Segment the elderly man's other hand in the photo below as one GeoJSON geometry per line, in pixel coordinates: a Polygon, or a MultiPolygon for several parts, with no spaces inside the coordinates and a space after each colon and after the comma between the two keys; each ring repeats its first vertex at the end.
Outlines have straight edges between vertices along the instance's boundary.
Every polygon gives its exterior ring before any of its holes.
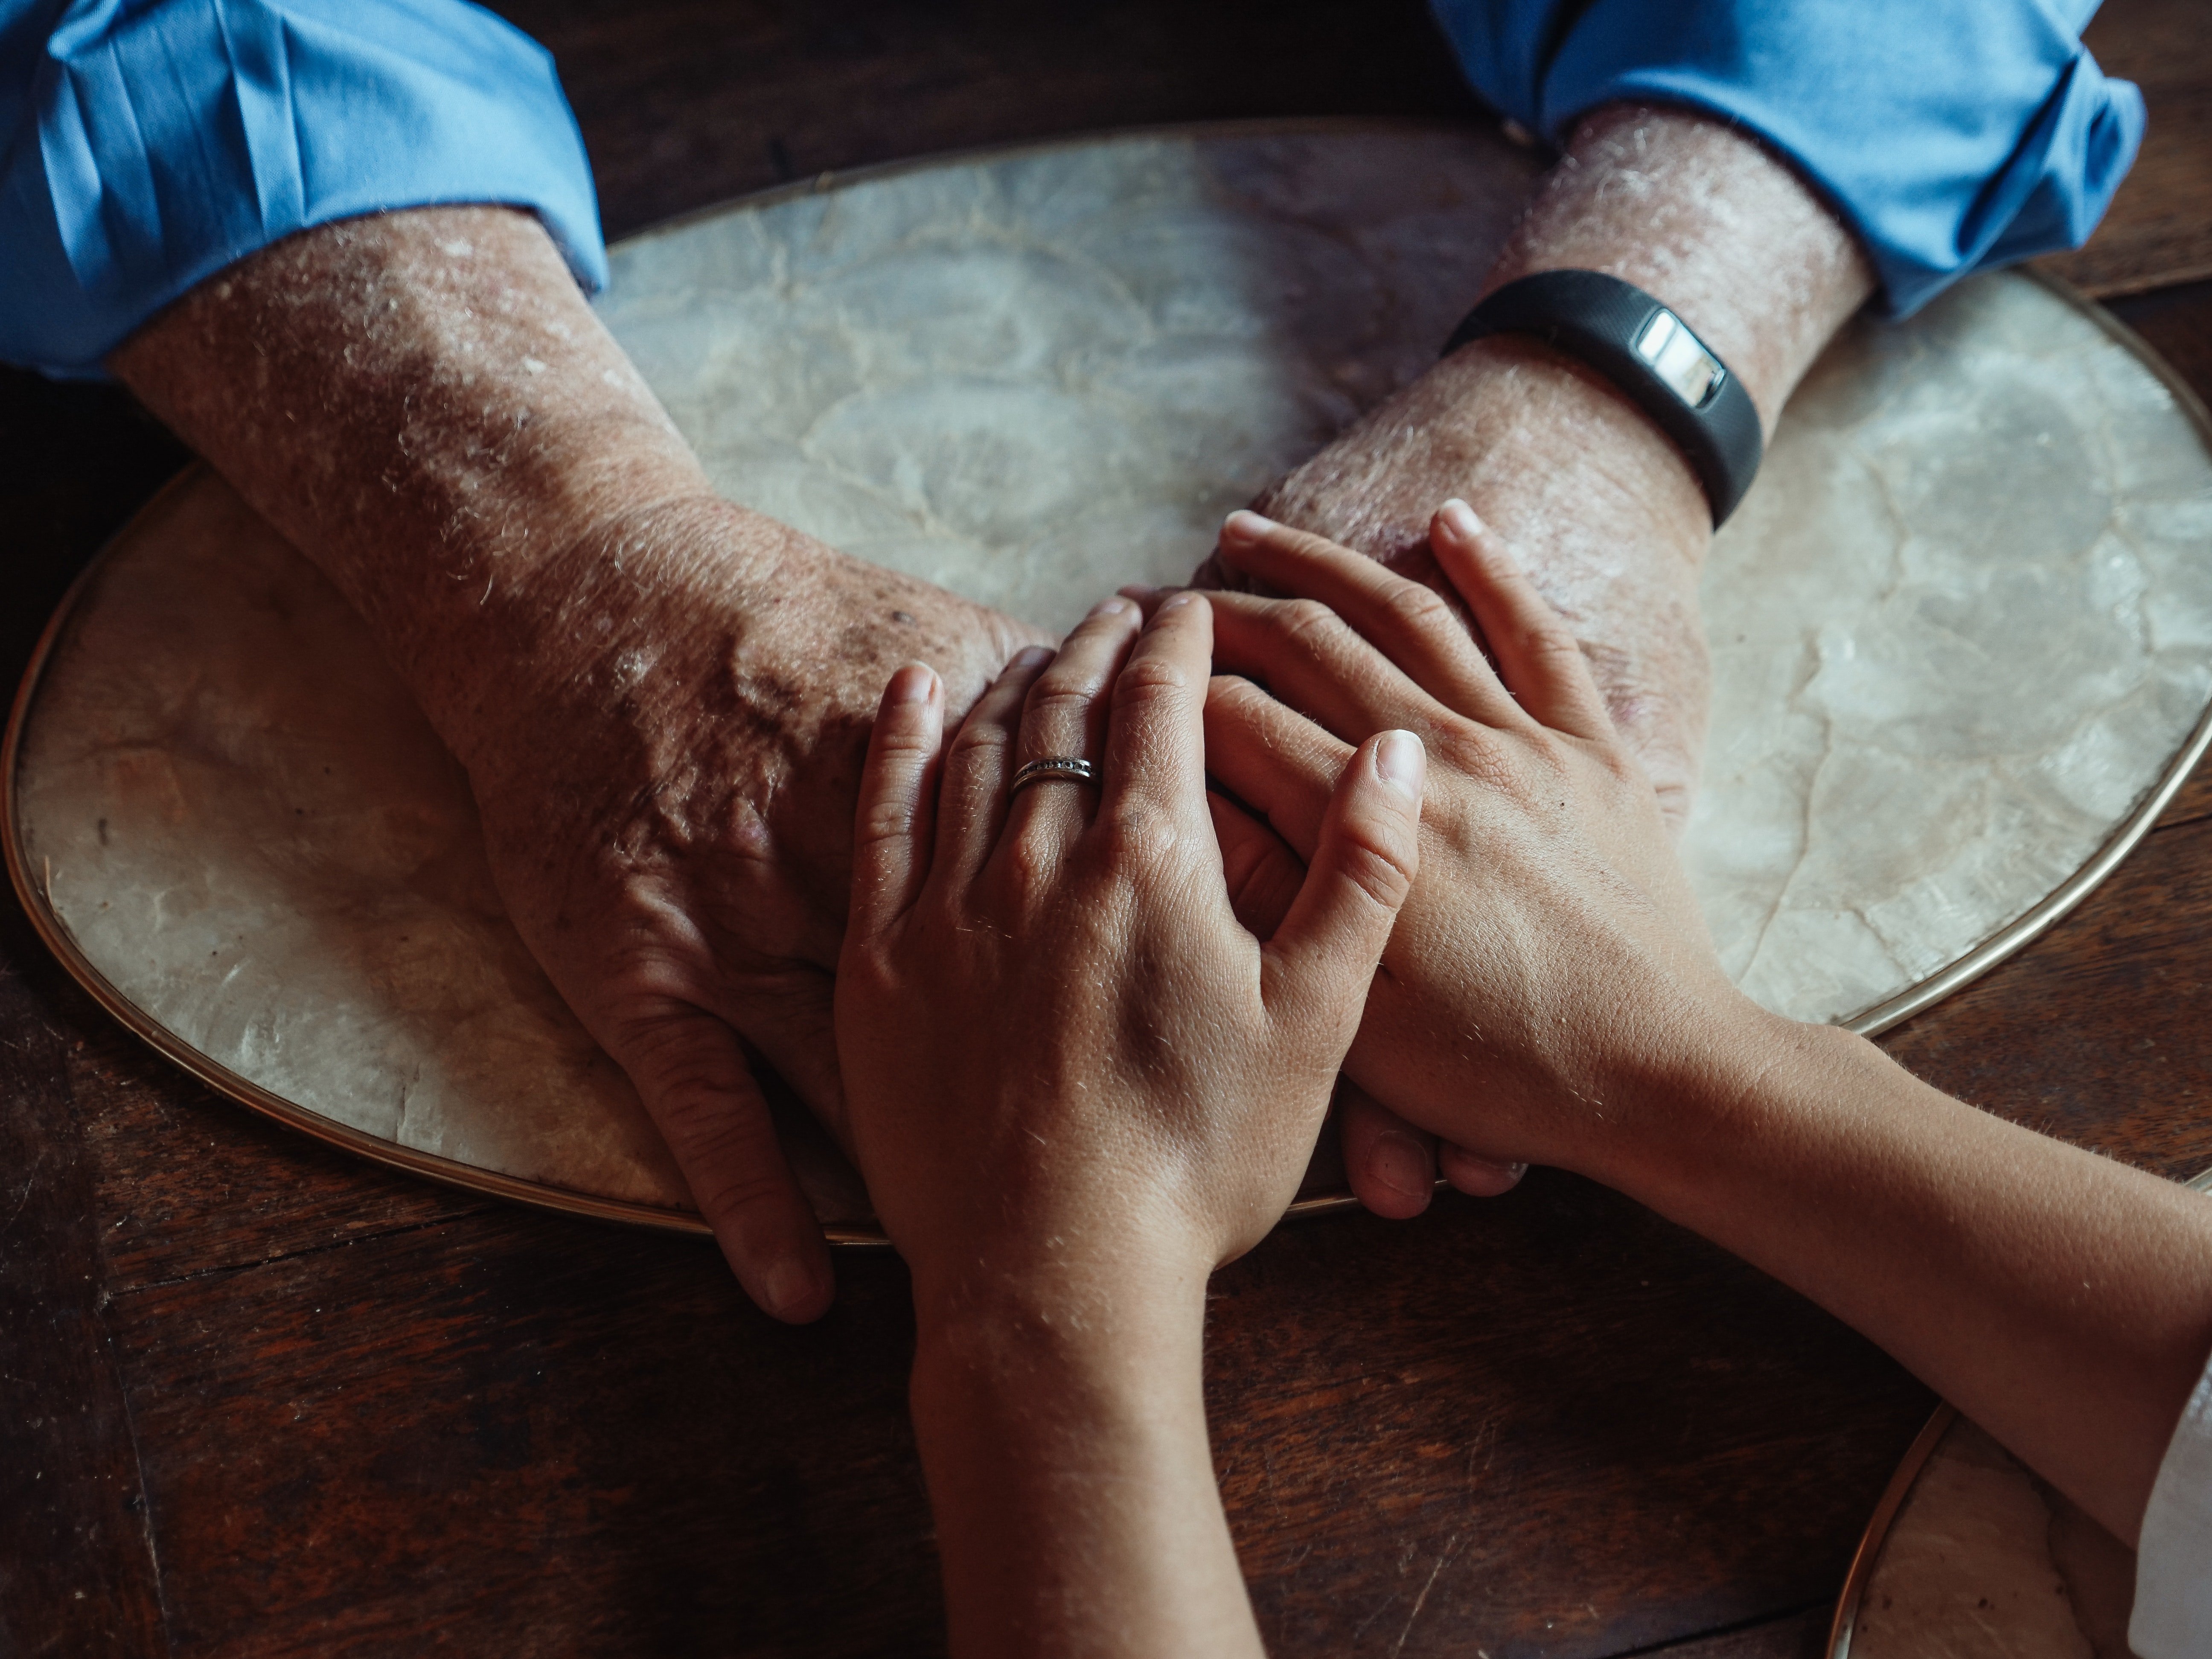
{"type": "MultiPolygon", "coordinates": [[[[1692,803],[1704,743],[1711,678],[1697,592],[1711,528],[1709,506],[1685,457],[1650,420],[1601,376],[1529,337],[1505,335],[1468,344],[1360,421],[1255,502],[1267,517],[1327,537],[1447,594],[1427,546],[1429,517],[1437,501],[1462,497],[1516,550],[1537,591],[1565,620],[1587,659],[1607,711],[1678,835],[1692,803]]],[[[1689,110],[1610,105],[1588,115],[1496,264],[1468,301],[1537,270],[1599,269],[1639,286],[1674,309],[1716,350],[1749,392],[1768,431],[1805,369],[1874,288],[1872,267],[1844,225],[1790,167],[1741,131],[1689,110]]],[[[1355,1191],[1377,1212],[1404,1217],[1424,1208],[1438,1168],[1434,1140],[1356,1097],[1344,1113],[1344,1158],[1355,1191]]],[[[1504,1189],[1512,1171],[1460,1158],[1443,1165],[1455,1184],[1480,1194],[1504,1189]]],[[[1237,584],[1217,558],[1200,572],[1200,585],[1237,584]]]]}
{"type": "Polygon", "coordinates": [[[853,792],[875,697],[897,664],[923,655],[938,663],[956,716],[1033,632],[927,585],[872,568],[715,495],[687,446],[582,298],[551,240],[531,216],[500,208],[422,209],[319,227],[266,249],[207,280],[125,343],[110,367],[330,577],[364,619],[472,781],[501,892],[523,936],[575,1012],[636,1083],[733,1267],[757,1302],[788,1320],[817,1316],[833,1294],[824,1244],[779,1150],[745,1048],[768,1057],[826,1115],[837,1114],[827,977],[842,934],[853,792]]]}

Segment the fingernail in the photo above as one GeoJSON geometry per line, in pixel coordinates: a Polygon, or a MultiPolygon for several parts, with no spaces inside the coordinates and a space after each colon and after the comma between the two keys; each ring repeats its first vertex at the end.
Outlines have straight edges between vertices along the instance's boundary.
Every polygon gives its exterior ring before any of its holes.
{"type": "Polygon", "coordinates": [[[1385,734],[1376,750],[1376,769],[1382,780],[1411,799],[1419,799],[1425,776],[1425,750],[1420,739],[1412,732],[1401,730],[1385,734]]]}
{"type": "Polygon", "coordinates": [[[1480,537],[1484,530],[1483,523],[1468,504],[1458,497],[1447,500],[1439,513],[1454,533],[1463,538],[1471,540],[1480,537]]]}
{"type": "Polygon", "coordinates": [[[893,678],[889,686],[888,701],[896,704],[921,703],[928,701],[934,689],[936,676],[933,670],[925,664],[911,664],[902,667],[893,678]]]}
{"type": "Polygon", "coordinates": [[[1249,509],[1239,509],[1228,515],[1223,526],[1224,534],[1243,540],[1256,540],[1275,528],[1273,521],[1249,509]]]}
{"type": "Polygon", "coordinates": [[[770,1266],[763,1282],[769,1311],[780,1317],[787,1317],[807,1308],[815,1297],[817,1287],[813,1273],[800,1261],[787,1258],[770,1266]]]}
{"type": "Polygon", "coordinates": [[[1129,609],[1129,600],[1118,597],[1110,597],[1097,604],[1089,614],[1092,617],[1105,617],[1117,616],[1129,609]]]}
{"type": "Polygon", "coordinates": [[[1161,615],[1188,609],[1196,596],[1188,592],[1181,592],[1166,599],[1158,609],[1161,615]]]}
{"type": "Polygon", "coordinates": [[[1021,649],[1012,660],[1012,665],[1022,668],[1041,667],[1049,662],[1054,654],[1051,648],[1040,646],[1032,646],[1021,649]]]}
{"type": "Polygon", "coordinates": [[[1409,1136],[1393,1129],[1380,1134],[1369,1150],[1368,1166],[1370,1176],[1381,1184],[1409,1199],[1427,1200],[1431,1194],[1433,1178],[1425,1150],[1409,1136]]]}

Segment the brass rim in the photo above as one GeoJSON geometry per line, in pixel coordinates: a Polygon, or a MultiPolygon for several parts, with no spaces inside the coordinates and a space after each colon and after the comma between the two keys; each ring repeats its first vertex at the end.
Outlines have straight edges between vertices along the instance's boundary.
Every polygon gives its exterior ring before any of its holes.
{"type": "MultiPolygon", "coordinates": [[[[1858,1035],[1874,1036],[1915,1016],[1996,968],[2060,921],[2110,875],[2153,827],[2212,744],[2212,704],[2209,704],[2156,784],[2097,852],[2051,893],[1962,957],[1916,985],[1836,1024],[1858,1035]]],[[[2025,274],[2082,313],[2146,367],[2171,394],[2209,453],[2212,454],[2212,415],[2191,388],[2141,337],[2070,284],[2044,271],[2029,270],[2025,274]]]]}
{"type": "MultiPolygon", "coordinates": [[[[119,540],[163,500],[190,487],[206,466],[194,461],[163,486],[79,573],[40,635],[14,699],[0,750],[0,836],[10,883],[41,939],[77,982],[131,1033],[215,1091],[290,1128],[380,1164],[453,1187],[562,1212],[694,1235],[711,1231],[697,1213],[610,1198],[501,1174],[382,1141],[301,1107],[244,1079],[189,1046],[123,995],[80,951],[52,906],[22,848],[16,777],[20,747],[43,672],[78,603],[119,540]]],[[[2063,918],[2106,878],[2154,823],[2212,742],[2212,704],[2142,802],[2086,863],[2053,892],[1948,967],[1893,997],[1837,1023],[1859,1035],[1875,1036],[1918,1013],[1996,967],[2063,918]]],[[[913,173],[979,161],[1149,139],[1395,131],[1464,132],[1480,130],[1443,122],[1322,118],[1172,125],[912,158],[841,173],[827,173],[679,215],[625,237],[617,250],[707,218],[913,173]]],[[[2212,417],[2191,389],[2138,336],[2069,284],[2039,270],[2027,274],[2093,321],[2146,367],[2168,390],[2212,454],[2212,417]]],[[[1357,1209],[1357,1196],[1344,1191],[1297,1200],[1285,1211],[1290,1218],[1357,1209]]],[[[828,1242],[844,1246],[887,1247],[889,1240],[873,1224],[823,1224],[828,1242]]]]}
{"type": "Polygon", "coordinates": [[[1960,1416],[1954,1407],[1941,1403],[1913,1440],[1881,1497],[1854,1554],[1832,1624],[1827,1650],[1828,1659],[1848,1659],[1852,1629],[1865,1587],[1894,1518],[1937,1445],[1960,1416]]]}

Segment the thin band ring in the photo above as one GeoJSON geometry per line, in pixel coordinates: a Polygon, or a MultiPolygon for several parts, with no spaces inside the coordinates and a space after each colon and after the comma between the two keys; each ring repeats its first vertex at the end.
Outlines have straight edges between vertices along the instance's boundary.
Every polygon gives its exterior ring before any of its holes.
{"type": "Polygon", "coordinates": [[[1098,768],[1088,760],[1073,757],[1042,757],[1025,763],[1015,773],[1009,789],[1009,799],[1030,783],[1044,781],[1065,781],[1096,784],[1099,781],[1098,768]]]}

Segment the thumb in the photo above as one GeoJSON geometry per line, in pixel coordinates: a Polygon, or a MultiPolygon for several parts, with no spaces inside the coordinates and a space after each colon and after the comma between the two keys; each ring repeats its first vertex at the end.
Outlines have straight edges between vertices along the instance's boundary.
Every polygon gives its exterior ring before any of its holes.
{"type": "Polygon", "coordinates": [[[1329,801],[1305,880],[1265,954],[1272,970],[1268,981],[1271,1012],[1282,1001],[1309,1014],[1333,1009],[1340,1017],[1342,1042],[1348,1047],[1379,958],[1418,872],[1420,799],[1425,775],[1425,751],[1418,736],[1400,729],[1368,738],[1346,767],[1329,801]]]}
{"type": "Polygon", "coordinates": [[[608,1048],[634,1083],[678,1165],[726,1257],[751,1298],[773,1316],[794,1323],[809,1322],[825,1311],[835,1291],[830,1266],[818,1223],[785,1161],[767,1100],[751,1074],[736,1036],[720,1020],[689,1004],[673,1004],[665,1012],[631,1021],[608,1048]]]}

